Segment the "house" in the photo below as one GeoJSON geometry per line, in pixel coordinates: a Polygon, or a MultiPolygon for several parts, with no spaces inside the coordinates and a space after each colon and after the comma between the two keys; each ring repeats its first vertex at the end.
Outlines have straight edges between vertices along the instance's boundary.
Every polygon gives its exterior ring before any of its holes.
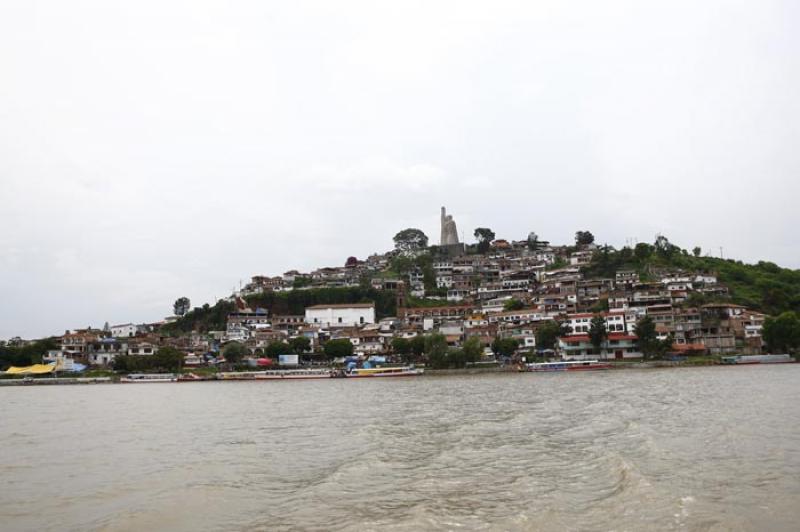
{"type": "Polygon", "coordinates": [[[374,303],[353,303],[349,304],[316,305],[305,308],[305,322],[309,324],[323,325],[331,327],[350,327],[367,324],[372,324],[376,322],[375,315],[375,307],[374,303]]]}
{"type": "Polygon", "coordinates": [[[157,346],[150,342],[144,341],[133,341],[128,344],[127,354],[133,356],[149,356],[155,354],[158,348],[157,346]]]}
{"type": "Polygon", "coordinates": [[[641,358],[642,354],[636,345],[637,336],[626,333],[610,333],[597,354],[588,334],[559,337],[558,345],[562,358],[569,360],[604,359],[624,359],[641,358]]]}
{"type": "Polygon", "coordinates": [[[128,350],[128,344],[115,338],[102,338],[90,345],[90,349],[86,358],[87,362],[92,365],[103,366],[107,366],[111,365],[116,357],[127,354],[128,350]]]}
{"type": "Polygon", "coordinates": [[[116,325],[110,327],[111,335],[115,338],[124,338],[133,337],[138,333],[138,328],[135,324],[127,323],[126,324],[116,325]]]}

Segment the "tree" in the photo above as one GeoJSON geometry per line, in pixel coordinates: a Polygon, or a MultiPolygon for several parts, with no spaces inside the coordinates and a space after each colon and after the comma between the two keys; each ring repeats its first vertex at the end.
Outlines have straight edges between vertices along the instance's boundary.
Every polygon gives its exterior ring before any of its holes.
{"type": "Polygon", "coordinates": [[[358,260],[355,256],[351,256],[346,259],[345,267],[354,267],[358,265],[358,260]]]}
{"type": "Polygon", "coordinates": [[[790,311],[786,311],[775,317],[768,317],[764,323],[762,333],[764,339],[768,347],[772,351],[789,351],[795,349],[800,346],[800,317],[797,313],[790,311]]]}
{"type": "Polygon", "coordinates": [[[160,348],[153,356],[151,360],[153,367],[162,369],[168,371],[179,371],[184,361],[184,353],[173,347],[168,346],[160,348]]]}
{"type": "Polygon", "coordinates": [[[448,367],[447,357],[448,353],[448,348],[445,336],[441,334],[435,333],[424,337],[425,354],[426,354],[428,362],[433,368],[441,368],[448,367]]]}
{"type": "Polygon", "coordinates": [[[700,257],[702,252],[702,251],[701,247],[697,246],[693,248],[692,252],[695,257],[700,257]]]}
{"type": "Polygon", "coordinates": [[[643,354],[645,359],[660,355],[662,346],[658,339],[655,324],[650,316],[644,316],[635,324],[634,331],[638,339],[637,341],[639,348],[643,354]]]}
{"type": "Polygon", "coordinates": [[[474,234],[475,237],[478,241],[478,253],[485,253],[489,248],[491,243],[495,238],[495,233],[491,229],[487,228],[480,227],[475,229],[474,234]]]}
{"type": "Polygon", "coordinates": [[[421,250],[426,248],[428,244],[428,237],[421,230],[413,228],[407,228],[397,233],[393,238],[396,250],[403,252],[411,252],[421,250]]]}
{"type": "Polygon", "coordinates": [[[566,333],[564,326],[555,320],[548,320],[535,331],[535,337],[536,345],[538,350],[555,349],[556,343],[559,337],[566,333]]]}
{"type": "Polygon", "coordinates": [[[417,358],[421,356],[425,351],[425,337],[421,335],[417,335],[410,340],[410,349],[412,354],[417,358]]]}
{"type": "Polygon", "coordinates": [[[174,314],[178,316],[184,316],[190,309],[190,299],[186,297],[180,297],[174,302],[173,307],[174,314]]]}
{"type": "Polygon", "coordinates": [[[658,235],[654,243],[654,247],[658,255],[666,259],[671,258],[675,253],[679,251],[678,247],[670,243],[666,236],[662,235],[658,235]]]}
{"type": "Polygon", "coordinates": [[[575,234],[575,239],[576,245],[581,246],[589,245],[593,243],[595,239],[594,235],[588,231],[577,231],[575,234]]]}
{"type": "Polygon", "coordinates": [[[524,308],[525,306],[523,302],[515,298],[512,298],[504,303],[504,311],[511,311],[520,310],[524,308]]]}
{"type": "Polygon", "coordinates": [[[249,353],[247,348],[242,344],[238,342],[231,342],[226,345],[222,351],[222,354],[228,364],[236,364],[241,362],[245,356],[249,353]]]}
{"type": "Polygon", "coordinates": [[[505,357],[510,357],[514,355],[520,343],[514,338],[504,338],[496,337],[491,346],[492,351],[497,355],[505,357]]]}
{"type": "Polygon", "coordinates": [[[324,345],[324,352],[327,358],[332,359],[351,356],[353,353],[353,345],[347,338],[343,338],[341,339],[336,339],[328,340],[324,345]]]}
{"type": "Polygon", "coordinates": [[[310,350],[311,344],[310,339],[304,336],[298,336],[289,340],[289,344],[291,348],[294,353],[301,354],[306,352],[310,350]]]}
{"type": "Polygon", "coordinates": [[[634,249],[634,256],[638,262],[643,262],[651,256],[654,250],[653,246],[649,244],[641,242],[643,243],[637,243],[634,249]]]}
{"type": "Polygon", "coordinates": [[[462,347],[462,351],[464,356],[464,363],[474,363],[479,361],[483,352],[483,348],[479,339],[477,336],[472,336],[465,341],[462,347]]]}
{"type": "Polygon", "coordinates": [[[602,346],[608,335],[605,320],[602,315],[596,315],[591,319],[590,324],[589,335],[595,354],[599,354],[602,346]]]}
{"type": "Polygon", "coordinates": [[[408,339],[397,337],[392,339],[391,346],[394,353],[404,358],[412,352],[411,343],[408,339]]]}
{"type": "Polygon", "coordinates": [[[295,352],[292,346],[288,343],[281,341],[271,341],[264,349],[264,354],[267,358],[276,359],[283,354],[289,354],[295,352]]]}

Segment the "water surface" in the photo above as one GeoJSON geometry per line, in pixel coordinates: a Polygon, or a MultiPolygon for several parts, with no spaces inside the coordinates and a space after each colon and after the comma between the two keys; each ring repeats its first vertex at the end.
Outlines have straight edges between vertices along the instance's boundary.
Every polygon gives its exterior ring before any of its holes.
{"type": "Polygon", "coordinates": [[[237,382],[0,388],[3,410],[0,427],[0,525],[3,530],[758,530],[797,530],[800,522],[800,365],[763,367],[725,367],[562,374],[525,374],[284,382],[237,382]]]}

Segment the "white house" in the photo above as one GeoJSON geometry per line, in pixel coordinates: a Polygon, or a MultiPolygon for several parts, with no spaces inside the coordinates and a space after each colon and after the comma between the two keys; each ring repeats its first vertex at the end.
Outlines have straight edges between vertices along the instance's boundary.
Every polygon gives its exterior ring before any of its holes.
{"type": "Polygon", "coordinates": [[[354,303],[346,304],[317,305],[305,308],[305,323],[329,326],[353,327],[354,326],[375,323],[375,308],[374,303],[354,303]]]}
{"type": "Polygon", "coordinates": [[[129,323],[125,324],[110,326],[111,335],[116,338],[134,337],[136,334],[138,329],[136,325],[129,323]]]}

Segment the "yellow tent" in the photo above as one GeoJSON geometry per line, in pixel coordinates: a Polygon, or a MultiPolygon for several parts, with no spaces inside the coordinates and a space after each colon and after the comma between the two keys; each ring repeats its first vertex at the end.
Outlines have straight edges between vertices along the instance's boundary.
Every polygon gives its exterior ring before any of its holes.
{"type": "Polygon", "coordinates": [[[22,375],[43,374],[52,373],[55,369],[55,365],[36,364],[31,366],[23,367],[18,367],[12,366],[8,368],[5,373],[9,375],[22,375]]]}

